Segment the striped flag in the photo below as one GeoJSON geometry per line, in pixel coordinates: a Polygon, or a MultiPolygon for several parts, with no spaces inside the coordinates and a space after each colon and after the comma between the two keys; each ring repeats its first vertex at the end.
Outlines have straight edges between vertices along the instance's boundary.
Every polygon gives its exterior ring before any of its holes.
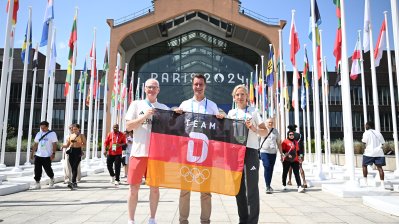
{"type": "Polygon", "coordinates": [[[69,47],[68,64],[66,77],[65,82],[64,95],[65,97],[68,95],[71,82],[72,68],[72,64],[76,63],[74,57],[73,59],[74,54],[75,44],[77,40],[77,30],[76,17],[75,15],[72,28],[68,45],[69,47]]]}
{"type": "Polygon", "coordinates": [[[48,0],[48,3],[46,9],[44,18],[42,34],[40,43],[40,47],[46,46],[48,41],[49,24],[54,18],[54,13],[53,0],[48,0]]]}
{"type": "Polygon", "coordinates": [[[116,105],[117,98],[119,94],[119,68],[120,67],[116,66],[114,76],[114,83],[112,97],[112,106],[115,107],[116,105]]]}
{"type": "Polygon", "coordinates": [[[254,96],[254,90],[253,79],[252,81],[253,77],[252,72],[250,78],[249,94],[249,98],[251,105],[254,105],[255,101],[254,96]]]}
{"type": "Polygon", "coordinates": [[[268,87],[272,87],[274,83],[274,64],[273,59],[274,61],[274,55],[273,48],[270,48],[269,56],[267,66],[266,78],[266,82],[268,87]]]}
{"type": "Polygon", "coordinates": [[[376,67],[378,67],[380,63],[380,59],[381,61],[383,50],[387,47],[385,46],[386,44],[385,38],[386,34],[386,25],[385,20],[384,20],[381,27],[377,42],[376,46],[374,50],[375,66],[376,67]]]}
{"type": "MultiPolygon", "coordinates": [[[[19,2],[18,0],[14,0],[13,12],[12,17],[12,23],[14,26],[17,22],[17,16],[19,8],[19,2]]],[[[8,0],[6,8],[6,12],[8,13],[10,5],[10,0],[8,0]]]]}
{"type": "Polygon", "coordinates": [[[306,46],[304,50],[305,52],[304,57],[304,61],[303,76],[306,89],[307,88],[309,87],[311,80],[311,78],[309,74],[309,63],[307,53],[307,49],[306,46]]]}
{"type": "Polygon", "coordinates": [[[169,111],[157,109],[157,113],[153,115],[153,120],[147,169],[146,182],[149,186],[158,187],[176,188],[190,191],[205,192],[213,192],[228,195],[235,195],[239,192],[245,156],[247,136],[247,129],[244,122],[230,119],[218,119],[212,115],[188,113],[177,116],[173,111],[169,111]],[[193,118],[200,121],[207,128],[198,128],[193,125],[185,125],[193,122],[193,118]]]}
{"type": "Polygon", "coordinates": [[[356,80],[357,79],[359,74],[361,73],[360,69],[360,65],[361,61],[360,62],[361,54],[361,45],[359,36],[356,43],[355,49],[352,56],[352,65],[351,70],[350,77],[352,80],[356,80]]]}

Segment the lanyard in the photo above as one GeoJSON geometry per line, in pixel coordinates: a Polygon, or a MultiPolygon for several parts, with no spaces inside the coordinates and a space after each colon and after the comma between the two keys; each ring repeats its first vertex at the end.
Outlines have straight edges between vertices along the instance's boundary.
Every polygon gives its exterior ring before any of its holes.
{"type": "MultiPolygon", "coordinates": [[[[245,110],[244,119],[243,119],[245,122],[247,113],[248,107],[248,106],[246,106],[245,110]]],[[[238,120],[238,108],[236,108],[236,120],[238,120]]]]}
{"type": "MultiPolygon", "coordinates": [[[[207,110],[207,100],[205,97],[205,103],[204,114],[206,114],[207,110]]],[[[194,99],[192,99],[191,104],[192,109],[192,113],[194,113],[194,111],[193,106],[194,108],[193,103],[194,99]]],[[[200,102],[198,102],[197,114],[198,113],[199,113],[200,102]]]]}
{"type": "MultiPolygon", "coordinates": [[[[118,131],[116,138],[116,143],[118,143],[119,136],[119,132],[118,131]]],[[[117,133],[114,132],[112,136],[112,144],[114,144],[114,135],[117,133]]]]}
{"type": "Polygon", "coordinates": [[[146,99],[145,101],[149,107],[154,108],[154,106],[146,99]]]}

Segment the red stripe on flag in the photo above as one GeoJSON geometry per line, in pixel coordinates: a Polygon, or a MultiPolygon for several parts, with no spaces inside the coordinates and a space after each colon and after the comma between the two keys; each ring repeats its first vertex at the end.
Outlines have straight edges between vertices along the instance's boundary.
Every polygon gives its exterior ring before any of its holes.
{"type": "Polygon", "coordinates": [[[237,171],[242,172],[246,147],[241,145],[233,144],[219,141],[209,140],[207,147],[205,142],[200,139],[195,139],[183,136],[179,136],[155,133],[151,133],[149,159],[167,162],[172,162],[184,164],[218,168],[233,171],[237,171]],[[201,161],[205,154],[205,161],[201,161]],[[193,150],[189,150],[190,146],[193,150]],[[193,161],[195,162],[190,162],[189,160],[193,161]]]}

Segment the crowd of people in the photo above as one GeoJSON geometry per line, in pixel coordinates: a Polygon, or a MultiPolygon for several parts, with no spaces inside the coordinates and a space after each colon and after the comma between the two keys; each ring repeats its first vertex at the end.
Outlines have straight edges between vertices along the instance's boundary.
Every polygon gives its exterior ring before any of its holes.
{"type": "MultiPolygon", "coordinates": [[[[236,197],[237,209],[240,223],[258,223],[260,210],[259,187],[259,168],[261,159],[264,169],[264,179],[266,187],[266,194],[272,194],[274,190],[271,185],[275,163],[279,154],[283,169],[281,182],[283,191],[287,190],[287,185],[291,185],[291,172],[293,172],[299,193],[303,193],[307,187],[304,171],[302,167],[304,156],[302,135],[296,131],[297,125],[289,125],[286,139],[281,140],[279,131],[275,127],[273,118],[263,119],[256,108],[249,106],[249,95],[246,85],[238,85],[233,89],[232,97],[236,107],[232,109],[226,114],[220,112],[216,103],[205,97],[206,79],[203,74],[197,74],[192,77],[193,97],[182,102],[179,107],[173,109],[174,112],[180,114],[188,112],[214,115],[219,119],[229,118],[244,121],[248,132],[240,189],[236,197]]],[[[148,160],[150,141],[152,118],[157,109],[170,110],[166,105],[158,102],[157,97],[160,92],[159,82],[155,79],[148,79],[145,84],[146,99],[134,101],[131,103],[125,116],[126,122],[126,133],[119,132],[119,124],[113,124],[113,131],[109,133],[104,141],[106,161],[112,184],[117,187],[121,180],[121,163],[125,166],[125,173],[129,187],[127,202],[128,210],[128,224],[134,224],[140,186],[146,174],[148,160]]],[[[36,189],[40,189],[40,180],[42,172],[42,166],[50,179],[50,187],[54,184],[54,174],[51,168],[51,161],[54,157],[58,140],[56,134],[48,129],[48,122],[44,121],[40,123],[41,131],[36,135],[32,153],[35,158],[35,171],[36,189]]],[[[77,189],[77,183],[80,179],[80,162],[86,142],[85,136],[80,133],[80,127],[77,123],[70,126],[71,133],[62,147],[66,149],[65,180],[71,190],[77,189]]],[[[367,165],[376,164],[383,184],[384,174],[382,167],[386,163],[381,147],[385,142],[381,134],[373,129],[373,122],[367,122],[362,141],[367,145],[363,159],[363,167],[364,179],[367,184],[367,165]]],[[[181,190],[179,201],[179,222],[183,224],[188,223],[190,211],[190,201],[191,191],[181,190]]],[[[201,192],[200,197],[201,204],[200,223],[210,223],[212,207],[212,194],[208,192],[201,192]]],[[[155,218],[160,195],[159,188],[150,186],[149,202],[150,212],[149,224],[156,223],[155,218]]]]}

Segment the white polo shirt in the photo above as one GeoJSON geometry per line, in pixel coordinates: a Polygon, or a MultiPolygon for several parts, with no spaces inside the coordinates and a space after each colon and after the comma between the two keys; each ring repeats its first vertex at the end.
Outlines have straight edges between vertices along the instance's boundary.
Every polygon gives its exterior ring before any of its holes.
{"type": "Polygon", "coordinates": [[[49,157],[52,155],[53,151],[53,143],[57,143],[58,141],[57,136],[55,132],[52,132],[48,134],[43,138],[40,141],[38,140],[48,132],[46,132],[41,131],[37,133],[34,140],[35,143],[38,143],[38,147],[36,151],[35,155],[39,157],[49,157]]]}
{"type": "Polygon", "coordinates": [[[182,102],[179,107],[180,108],[184,111],[187,112],[215,115],[219,113],[219,111],[217,105],[212,101],[206,98],[205,97],[202,101],[198,101],[193,98],[192,98],[182,102]]]}
{"type": "MultiPolygon", "coordinates": [[[[143,122],[141,126],[134,130],[134,134],[132,148],[129,156],[140,157],[148,157],[150,141],[151,130],[152,124],[152,116],[143,122]]],[[[131,103],[125,116],[125,119],[128,121],[136,119],[140,116],[144,115],[147,110],[151,108],[154,108],[168,110],[170,108],[163,104],[157,102],[151,103],[147,100],[140,100],[138,101],[134,101],[131,103]]]]}
{"type": "MultiPolygon", "coordinates": [[[[253,107],[247,107],[244,109],[238,109],[240,108],[233,109],[229,111],[227,116],[231,119],[244,120],[251,119],[251,123],[256,127],[258,127],[263,122],[257,110],[253,107]]],[[[256,149],[256,151],[259,147],[259,139],[257,133],[249,129],[248,131],[248,135],[246,147],[256,149]]]]}

